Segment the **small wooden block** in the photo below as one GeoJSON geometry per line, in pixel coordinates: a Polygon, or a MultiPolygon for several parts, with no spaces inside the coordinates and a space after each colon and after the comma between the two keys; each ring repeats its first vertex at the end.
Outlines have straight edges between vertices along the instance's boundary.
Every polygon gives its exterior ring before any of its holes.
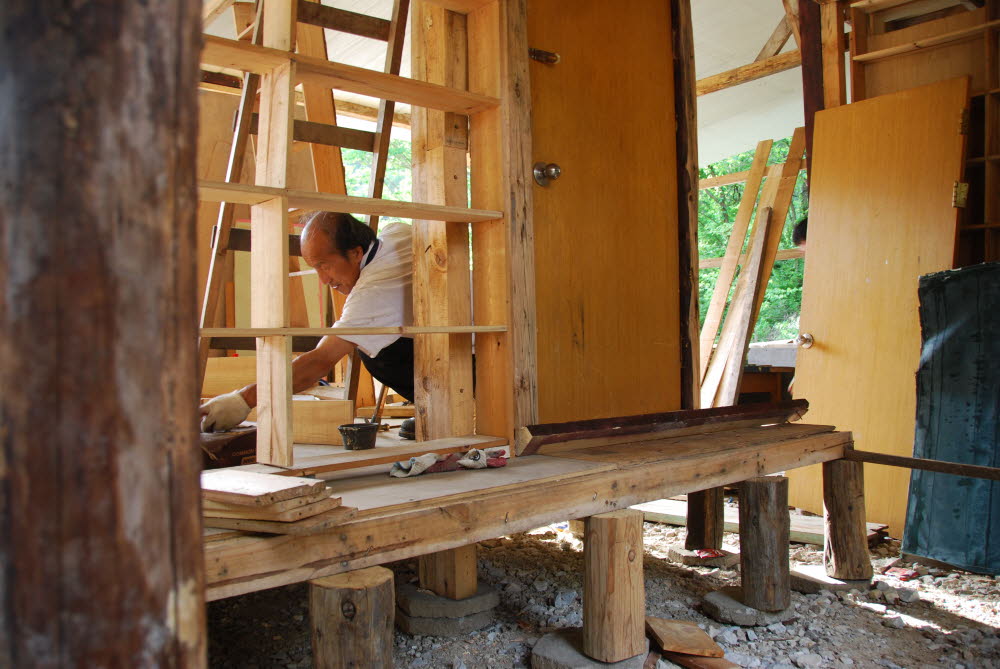
{"type": "Polygon", "coordinates": [[[714,658],[720,658],[724,656],[724,651],[709,635],[695,624],[690,622],[664,619],[650,616],[646,616],[646,630],[651,639],[664,651],[714,658]]]}
{"type": "Polygon", "coordinates": [[[201,472],[201,484],[204,498],[220,502],[253,506],[264,506],[313,493],[319,488],[325,488],[325,481],[226,469],[201,472]]]}
{"type": "Polygon", "coordinates": [[[278,512],[287,511],[328,499],[333,494],[329,488],[325,487],[309,494],[261,507],[251,507],[241,504],[233,504],[206,499],[203,499],[203,510],[240,511],[245,511],[252,508],[270,512],[278,512]]]}
{"type": "Polygon", "coordinates": [[[337,526],[351,519],[358,512],[354,507],[341,507],[294,522],[286,522],[230,518],[216,518],[208,517],[204,518],[204,526],[271,534],[294,535],[306,535],[315,534],[337,526]]]}
{"type": "Polygon", "coordinates": [[[689,669],[739,669],[740,665],[731,662],[721,657],[707,657],[691,655],[665,651],[663,655],[664,658],[676,664],[689,669]]]}
{"type": "Polygon", "coordinates": [[[207,518],[236,518],[283,522],[296,522],[339,507],[341,503],[341,497],[327,497],[326,499],[283,511],[272,511],[270,507],[254,507],[233,505],[227,510],[204,508],[203,515],[207,518]]]}

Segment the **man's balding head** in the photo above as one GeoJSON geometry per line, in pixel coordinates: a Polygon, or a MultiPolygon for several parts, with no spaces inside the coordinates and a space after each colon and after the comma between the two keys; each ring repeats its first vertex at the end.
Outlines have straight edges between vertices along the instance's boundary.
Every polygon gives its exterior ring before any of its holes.
{"type": "Polygon", "coordinates": [[[374,232],[364,223],[346,214],[320,211],[306,215],[305,223],[300,240],[303,260],[317,271],[318,276],[322,283],[346,295],[350,293],[359,278],[362,258],[375,238],[374,232]]]}
{"type": "Polygon", "coordinates": [[[305,224],[301,237],[303,249],[307,244],[318,253],[338,253],[345,257],[350,250],[360,247],[363,253],[375,239],[375,234],[366,224],[347,214],[322,211],[316,211],[304,216],[305,224]]]}

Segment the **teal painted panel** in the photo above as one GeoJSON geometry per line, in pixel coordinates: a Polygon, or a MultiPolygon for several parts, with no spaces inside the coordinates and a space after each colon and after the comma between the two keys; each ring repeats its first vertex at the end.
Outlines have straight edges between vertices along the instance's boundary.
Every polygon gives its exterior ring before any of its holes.
{"type": "MultiPolygon", "coordinates": [[[[917,377],[917,408],[914,457],[1000,468],[1000,263],[990,263],[921,277],[919,291],[923,347],[917,377]]],[[[916,470],[912,472],[902,551],[938,560],[980,573],[1000,574],[1000,482],[916,470]]]]}

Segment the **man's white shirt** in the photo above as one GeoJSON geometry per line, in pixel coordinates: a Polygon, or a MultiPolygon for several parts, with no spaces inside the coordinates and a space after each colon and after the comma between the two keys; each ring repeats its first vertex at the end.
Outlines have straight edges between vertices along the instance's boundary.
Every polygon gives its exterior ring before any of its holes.
{"type": "MultiPolygon", "coordinates": [[[[334,335],[337,328],[406,326],[412,324],[412,227],[406,223],[390,223],[381,229],[380,244],[373,259],[362,267],[358,281],[345,301],[341,316],[333,325],[334,335]]],[[[398,340],[401,335],[362,335],[347,334],[338,336],[357,345],[367,356],[376,357],[381,350],[398,340]]]]}

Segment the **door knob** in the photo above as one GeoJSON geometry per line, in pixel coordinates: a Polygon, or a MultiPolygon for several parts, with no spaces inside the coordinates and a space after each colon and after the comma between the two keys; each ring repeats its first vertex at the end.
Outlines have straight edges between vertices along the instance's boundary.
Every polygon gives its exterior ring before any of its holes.
{"type": "Polygon", "coordinates": [[[549,185],[550,182],[558,179],[561,175],[561,169],[559,165],[554,163],[547,163],[537,162],[533,168],[533,175],[537,184],[544,187],[549,185]]]}
{"type": "Polygon", "coordinates": [[[814,338],[812,334],[806,333],[800,333],[795,340],[795,344],[800,347],[808,349],[812,347],[814,343],[814,338]]]}

